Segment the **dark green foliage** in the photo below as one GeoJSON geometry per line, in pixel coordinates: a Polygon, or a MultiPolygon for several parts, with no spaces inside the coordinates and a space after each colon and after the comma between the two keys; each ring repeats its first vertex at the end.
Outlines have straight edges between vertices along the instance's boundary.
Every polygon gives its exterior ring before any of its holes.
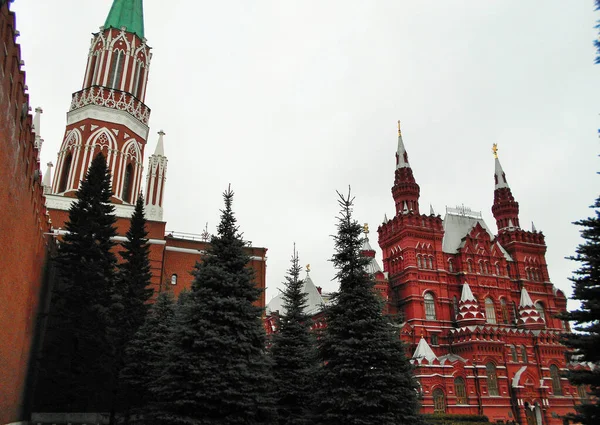
{"type": "Polygon", "coordinates": [[[130,422],[135,422],[135,418],[144,412],[151,412],[151,407],[156,403],[149,389],[160,375],[162,366],[161,359],[169,355],[171,336],[175,313],[175,307],[172,294],[168,292],[163,292],[158,295],[156,302],[152,307],[146,319],[126,348],[125,365],[121,372],[120,378],[123,384],[123,389],[128,398],[128,413],[131,418],[130,422]]]}
{"type": "Polygon", "coordinates": [[[67,231],[59,247],[56,262],[60,280],[53,289],[47,330],[43,347],[34,407],[36,411],[73,411],[88,412],[108,410],[110,403],[111,374],[113,360],[112,349],[108,338],[109,330],[108,315],[115,276],[116,258],[112,251],[113,245],[111,238],[116,235],[114,209],[111,203],[110,173],[103,156],[99,154],[93,160],[86,177],[77,192],[77,198],[69,212],[69,220],[65,226],[67,231]]]}
{"type": "MultiPolygon", "coordinates": [[[[598,64],[600,63],[600,38],[598,38],[594,41],[594,45],[596,48],[596,52],[597,50],[596,56],[595,63],[598,64]]],[[[595,0],[595,10],[600,10],[600,0],[595,0]]],[[[596,29],[600,29],[600,23],[598,23],[595,27],[596,29]]]]}
{"type": "Polygon", "coordinates": [[[327,327],[320,342],[320,350],[324,364],[317,392],[319,423],[329,425],[380,425],[419,424],[421,418],[418,413],[417,384],[395,328],[382,316],[382,303],[374,292],[374,282],[366,270],[369,259],[360,255],[362,228],[352,217],[353,198],[340,196],[341,213],[337,225],[338,233],[334,238],[336,251],[332,260],[336,268],[340,287],[326,312],[327,327]]]}
{"type": "Polygon", "coordinates": [[[585,424],[600,424],[600,407],[597,402],[600,395],[600,349],[600,286],[600,197],[591,208],[595,208],[595,216],[573,223],[582,227],[581,234],[584,242],[577,247],[575,256],[569,258],[580,263],[581,267],[574,272],[575,276],[570,279],[573,283],[573,298],[581,303],[577,310],[560,315],[560,319],[574,321],[574,329],[578,332],[563,335],[563,343],[573,350],[572,354],[578,362],[591,363],[597,365],[594,371],[582,369],[568,371],[567,376],[572,384],[589,386],[591,396],[590,402],[577,407],[578,414],[577,419],[585,424]]]}
{"type": "Polygon", "coordinates": [[[269,359],[265,354],[265,334],[261,317],[263,310],[253,305],[259,298],[260,294],[254,283],[252,270],[246,267],[249,259],[244,250],[244,243],[238,230],[232,208],[233,193],[229,190],[224,193],[225,207],[222,213],[217,235],[212,238],[211,245],[201,264],[196,265],[195,278],[190,295],[179,309],[174,329],[171,349],[165,360],[163,374],[153,387],[159,401],[157,418],[164,424],[260,424],[271,423],[275,414],[273,393],[274,388],[269,359]]]}
{"type": "Polygon", "coordinates": [[[303,291],[303,281],[299,279],[300,269],[297,253],[294,251],[282,295],[284,312],[278,320],[277,332],[273,335],[271,351],[274,363],[273,373],[277,390],[277,404],[279,425],[308,425],[314,423],[312,398],[315,389],[318,361],[314,336],[310,332],[311,319],[305,312],[307,296],[303,291]]]}
{"type": "Polygon", "coordinates": [[[111,316],[111,342],[115,355],[114,369],[115,385],[113,389],[113,410],[123,411],[128,409],[128,400],[131,398],[135,399],[136,395],[128,394],[121,385],[118,378],[125,361],[125,349],[145,320],[150,306],[148,302],[154,292],[151,286],[151,275],[149,257],[149,247],[147,240],[146,220],[144,214],[144,198],[140,195],[137,200],[125,241],[121,244],[124,250],[118,252],[124,261],[118,266],[117,281],[112,295],[111,316]]]}

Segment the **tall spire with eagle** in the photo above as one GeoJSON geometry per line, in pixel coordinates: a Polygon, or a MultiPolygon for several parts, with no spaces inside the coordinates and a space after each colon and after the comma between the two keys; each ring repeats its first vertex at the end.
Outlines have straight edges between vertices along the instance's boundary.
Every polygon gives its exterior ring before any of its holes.
{"type": "Polygon", "coordinates": [[[416,182],[408,159],[408,155],[403,142],[400,121],[398,121],[398,143],[396,155],[396,161],[395,178],[392,192],[396,208],[396,215],[412,213],[419,214],[419,205],[420,187],[416,182]]]}

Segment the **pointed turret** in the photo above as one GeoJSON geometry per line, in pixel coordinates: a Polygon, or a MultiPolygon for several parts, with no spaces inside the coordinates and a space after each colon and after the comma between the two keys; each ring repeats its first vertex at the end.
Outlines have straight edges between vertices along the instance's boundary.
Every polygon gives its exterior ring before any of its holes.
{"type": "Polygon", "coordinates": [[[519,312],[519,318],[517,324],[518,327],[530,329],[541,329],[545,327],[545,320],[541,317],[525,287],[521,288],[521,296],[518,310],[519,312]]]}
{"type": "Polygon", "coordinates": [[[52,185],[51,175],[51,171],[53,166],[53,162],[48,162],[46,172],[44,173],[42,183],[44,194],[51,193],[52,185]]]}
{"type": "Polygon", "coordinates": [[[492,209],[493,214],[496,220],[497,227],[499,232],[514,230],[520,228],[519,223],[519,204],[515,201],[503,170],[497,155],[497,144],[493,144],[493,150],[495,161],[495,171],[494,178],[495,182],[494,199],[494,203],[492,209]]]}
{"type": "Polygon", "coordinates": [[[420,363],[424,358],[430,363],[438,358],[422,335],[421,338],[413,355],[412,358],[413,359],[420,363]]]}
{"type": "Polygon", "coordinates": [[[124,28],[128,32],[133,33],[144,39],[143,0],[114,0],[111,8],[104,25],[104,28],[111,28],[120,29],[124,28]]]}
{"type": "Polygon", "coordinates": [[[400,125],[400,121],[398,121],[398,145],[396,155],[396,165],[394,187],[393,185],[392,192],[396,207],[396,215],[400,214],[419,213],[419,204],[420,188],[414,178],[413,173],[408,160],[408,155],[403,142],[400,125]]]}
{"type": "Polygon", "coordinates": [[[158,132],[159,137],[154,154],[150,156],[148,170],[146,185],[146,197],[145,201],[146,207],[146,215],[149,220],[162,221],[163,213],[163,201],[166,178],[167,164],[168,160],[164,154],[164,138],[165,132],[161,130],[158,132]]]}
{"type": "Polygon", "coordinates": [[[461,298],[458,305],[459,309],[456,320],[459,326],[467,326],[481,324],[485,323],[485,317],[481,311],[478,303],[470,288],[469,284],[466,282],[463,284],[461,298]]]}
{"type": "Polygon", "coordinates": [[[35,140],[34,145],[38,152],[38,156],[37,158],[39,162],[41,149],[44,141],[41,137],[41,115],[43,111],[41,107],[35,107],[35,113],[33,121],[33,130],[35,134],[35,140]]]}
{"type": "Polygon", "coordinates": [[[363,231],[364,235],[363,243],[360,251],[362,256],[366,257],[370,259],[370,261],[367,267],[367,271],[371,274],[381,273],[382,271],[375,257],[376,252],[375,251],[370,244],[368,236],[369,232],[369,227],[366,222],[363,227],[363,231]]]}

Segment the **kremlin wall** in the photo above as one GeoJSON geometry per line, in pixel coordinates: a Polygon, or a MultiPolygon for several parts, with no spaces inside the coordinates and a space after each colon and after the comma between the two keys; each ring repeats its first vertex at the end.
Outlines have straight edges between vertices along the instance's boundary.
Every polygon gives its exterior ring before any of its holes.
{"type": "MultiPolygon", "coordinates": [[[[550,282],[545,257],[546,247],[543,233],[519,227],[519,203],[514,199],[495,149],[495,170],[490,170],[490,182],[494,180],[494,203],[492,208],[499,234],[492,233],[480,214],[465,208],[447,209],[443,218],[432,210],[424,214],[419,207],[420,188],[413,175],[399,127],[392,192],[396,210],[376,229],[383,254],[382,268],[370,244],[366,227],[362,254],[371,258],[369,269],[376,281],[376,290],[385,302],[385,310],[393,319],[412,359],[420,383],[424,413],[485,414],[491,421],[514,422],[530,425],[560,425],[562,417],[585,399],[585,393],[560,376],[567,366],[564,347],[558,342],[560,333],[568,330],[568,325],[553,317],[566,309],[566,297],[550,282]]],[[[41,108],[32,118],[15,26],[15,18],[5,0],[0,0],[0,80],[1,177],[5,183],[0,190],[0,235],[2,280],[0,286],[0,340],[11,342],[0,346],[0,424],[27,420],[26,386],[32,379],[29,368],[43,333],[43,317],[52,280],[46,261],[56,241],[61,239],[71,203],[94,155],[105,154],[112,175],[119,241],[124,239],[137,193],[144,192],[151,250],[152,282],[156,293],[169,289],[176,294],[192,285],[192,267],[205,253],[210,236],[168,232],[163,217],[163,199],[167,184],[167,139],[161,130],[156,141],[149,137],[150,108],[144,103],[152,55],[145,38],[141,2],[136,13],[121,13],[122,1],[115,1],[103,27],[93,36],[87,58],[81,62],[83,81],[81,90],[64,99],[68,107],[66,127],[53,176],[50,163],[43,177],[40,170],[41,108]],[[142,163],[149,140],[154,149],[147,164],[142,163]]],[[[258,288],[266,288],[266,248],[247,246],[258,288]]],[[[325,299],[308,274],[305,283],[316,328],[326,326],[320,311],[325,299]]],[[[276,297],[267,307],[266,332],[274,332],[274,316],[281,310],[281,300],[276,297]]],[[[264,292],[259,305],[265,306],[264,292]]]]}

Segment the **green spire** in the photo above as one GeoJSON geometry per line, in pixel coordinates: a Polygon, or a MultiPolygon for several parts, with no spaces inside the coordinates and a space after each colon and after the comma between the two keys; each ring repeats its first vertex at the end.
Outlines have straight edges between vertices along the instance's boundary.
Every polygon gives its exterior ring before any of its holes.
{"type": "Polygon", "coordinates": [[[119,29],[126,26],[126,32],[134,33],[141,38],[144,38],[143,5],[143,0],[114,0],[114,1],[104,25],[104,28],[115,28],[119,29]]]}

